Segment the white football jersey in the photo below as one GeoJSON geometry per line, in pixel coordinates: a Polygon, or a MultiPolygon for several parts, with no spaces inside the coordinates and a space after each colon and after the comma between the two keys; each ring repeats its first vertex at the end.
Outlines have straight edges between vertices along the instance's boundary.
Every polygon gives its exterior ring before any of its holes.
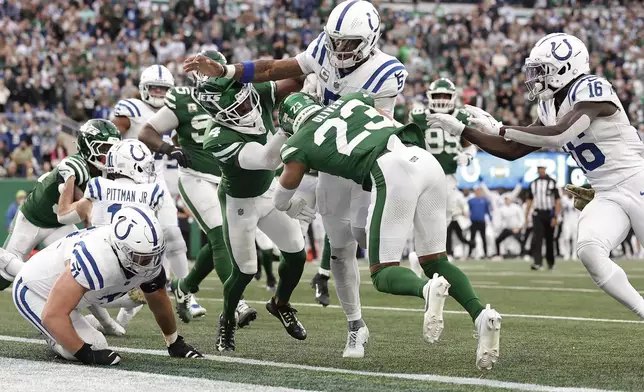
{"type": "MultiPolygon", "coordinates": [[[[582,77],[573,84],[556,114],[556,122],[560,121],[578,102],[612,102],[619,110],[609,117],[599,117],[593,120],[589,128],[561,147],[572,156],[584,173],[592,187],[597,190],[607,190],[611,188],[644,169],[644,145],[641,140],[636,129],[632,126],[620,101],[610,83],[604,78],[593,75],[587,75],[582,77]]],[[[543,105],[542,109],[548,110],[555,107],[543,105]]],[[[550,125],[545,122],[548,118],[542,118],[543,125],[550,125]]]]}
{"type": "Polygon", "coordinates": [[[106,226],[95,228],[90,228],[74,232],[58,240],[41,251],[29,260],[22,269],[16,278],[24,283],[31,291],[44,298],[48,297],[55,282],[66,269],[70,269],[73,277],[79,284],[89,290],[84,295],[79,303],[77,309],[82,309],[94,304],[99,305],[104,305],[117,299],[144,283],[153,280],[149,277],[141,277],[133,274],[123,269],[116,254],[111,245],[109,238],[111,226],[106,226]]]}
{"type": "Polygon", "coordinates": [[[326,35],[323,31],[316,39],[311,42],[306,51],[297,55],[296,60],[305,74],[315,73],[317,77],[317,95],[325,106],[347,94],[357,92],[362,92],[374,98],[376,107],[392,115],[398,94],[402,92],[406,78],[408,74],[403,64],[394,57],[384,53],[376,48],[370,58],[351,73],[345,75],[339,70],[329,64],[325,43],[326,35]]]}
{"type": "Polygon", "coordinates": [[[162,187],[159,183],[147,184],[137,184],[126,178],[121,178],[114,180],[99,177],[95,177],[88,182],[85,190],[84,197],[92,202],[92,209],[90,221],[93,226],[101,226],[110,224],[115,213],[124,207],[137,207],[153,211],[153,215],[162,207],[164,199],[165,193],[162,187]]]}
{"type": "MultiPolygon", "coordinates": [[[[157,109],[149,105],[138,99],[132,98],[130,99],[123,99],[117,102],[113,112],[114,117],[127,117],[130,121],[130,127],[126,133],[121,137],[124,139],[138,139],[138,135],[141,130],[149,119],[156,113],[157,109]]],[[[159,153],[155,153],[155,171],[158,181],[163,181],[166,163],[166,159],[165,155],[159,153]]]]}

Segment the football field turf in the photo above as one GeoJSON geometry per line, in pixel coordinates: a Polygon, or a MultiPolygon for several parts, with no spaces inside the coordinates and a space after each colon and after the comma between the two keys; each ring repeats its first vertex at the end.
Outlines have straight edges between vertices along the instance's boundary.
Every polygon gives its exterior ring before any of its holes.
{"type": "MultiPolygon", "coordinates": [[[[487,262],[469,261],[457,263],[467,273],[483,302],[492,304],[503,316],[500,363],[490,372],[479,372],[474,365],[476,344],[472,321],[451,297],[446,304],[445,330],[438,344],[426,344],[422,338],[423,301],[417,298],[393,296],[376,292],[370,281],[366,263],[361,263],[363,315],[372,335],[364,359],[345,359],[341,357],[346,337],[346,322],[331,285],[331,306],[324,308],[314,303],[312,290],[308,283],[318,267],[309,264],[291,302],[309,334],[305,342],[290,338],[277,320],[266,311],[264,305],[270,294],[261,282],[252,281],[245,296],[260,315],[250,327],[237,331],[237,351],[231,355],[218,355],[214,349],[218,313],[221,309],[221,284],[213,274],[204,283],[197,299],[208,311],[206,317],[179,326],[179,333],[209,357],[204,360],[183,360],[168,358],[160,332],[147,308],[134,318],[125,337],[107,339],[124,357],[117,369],[99,369],[64,363],[53,357],[36,332],[15,310],[8,290],[0,298],[0,358],[1,391],[55,390],[134,391],[169,389],[184,391],[275,391],[294,390],[357,391],[485,391],[508,390],[548,391],[607,390],[642,390],[644,383],[644,326],[631,312],[596,288],[579,262],[560,262],[555,271],[529,271],[529,263],[522,261],[487,262]]],[[[620,261],[636,289],[644,288],[644,261],[620,261]]]]}

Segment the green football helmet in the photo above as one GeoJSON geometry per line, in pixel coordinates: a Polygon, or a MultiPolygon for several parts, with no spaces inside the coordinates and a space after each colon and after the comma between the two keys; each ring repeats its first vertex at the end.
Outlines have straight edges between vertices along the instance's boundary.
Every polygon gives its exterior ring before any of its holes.
{"type": "Polygon", "coordinates": [[[112,122],[102,119],[91,119],[82,125],[78,131],[77,142],[78,153],[89,163],[98,169],[104,171],[108,152],[112,145],[118,143],[121,139],[121,135],[118,129],[112,122]]]}
{"type": "MultiPolygon", "coordinates": [[[[202,55],[207,57],[211,59],[220,64],[225,65],[227,64],[227,60],[221,52],[213,50],[204,50],[197,54],[202,55]]],[[[207,81],[209,77],[198,71],[193,71],[188,74],[188,77],[192,82],[195,87],[197,87],[201,84],[207,81]]]]}
{"type": "Polygon", "coordinates": [[[441,113],[450,113],[455,109],[457,97],[456,88],[453,82],[446,78],[440,78],[431,83],[426,94],[428,101],[428,107],[432,112],[441,113]]]}
{"type": "Polygon", "coordinates": [[[259,100],[259,95],[252,84],[243,84],[237,81],[231,79],[217,78],[209,78],[207,81],[199,85],[197,89],[197,98],[201,104],[211,115],[215,122],[232,127],[253,127],[258,119],[261,117],[262,112],[259,100]]]}
{"type": "Polygon", "coordinates": [[[298,92],[300,93],[292,93],[283,99],[279,106],[278,117],[279,124],[283,131],[290,135],[292,135],[296,133],[304,122],[324,108],[316,98],[309,94],[298,92]]]}

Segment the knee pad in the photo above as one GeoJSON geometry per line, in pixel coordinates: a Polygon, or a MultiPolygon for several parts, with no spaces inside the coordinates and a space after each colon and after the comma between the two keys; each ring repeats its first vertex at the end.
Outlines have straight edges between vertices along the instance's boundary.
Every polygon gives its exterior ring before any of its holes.
{"type": "Polygon", "coordinates": [[[9,281],[13,281],[15,277],[20,271],[24,264],[22,260],[17,256],[0,248],[0,277],[1,277],[9,281]]]}
{"type": "Polygon", "coordinates": [[[604,246],[597,242],[591,241],[583,241],[577,245],[577,254],[591,277],[598,286],[602,286],[606,280],[611,276],[614,262],[609,258],[610,252],[604,246]]]}
{"type": "Polygon", "coordinates": [[[353,226],[351,228],[352,235],[353,237],[361,247],[366,249],[367,247],[367,239],[366,230],[367,229],[353,226]]]}
{"type": "Polygon", "coordinates": [[[166,241],[166,252],[170,253],[175,252],[180,252],[187,253],[187,247],[182,235],[180,228],[177,226],[164,226],[163,230],[166,241]]]}
{"type": "Polygon", "coordinates": [[[342,248],[337,248],[331,247],[331,263],[343,263],[355,259],[357,247],[357,243],[355,241],[342,248]]]}

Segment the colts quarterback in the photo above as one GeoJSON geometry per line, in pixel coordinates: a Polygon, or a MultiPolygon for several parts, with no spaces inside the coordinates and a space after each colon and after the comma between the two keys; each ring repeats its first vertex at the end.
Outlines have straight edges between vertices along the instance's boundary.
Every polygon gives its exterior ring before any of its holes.
{"type": "Polygon", "coordinates": [[[525,62],[526,85],[532,98],[538,98],[539,123],[532,126],[503,126],[482,110],[469,109],[477,117],[471,120],[473,127],[463,125],[450,116],[437,114],[428,119],[430,123],[440,125],[454,136],[460,135],[496,156],[507,159],[515,159],[543,147],[558,147],[569,153],[583,171],[595,191],[595,197],[583,210],[579,219],[577,254],[593,280],[600,288],[644,319],[644,299],[630,283],[623,269],[610,259],[610,252],[624,240],[631,226],[640,242],[644,241],[644,145],[630,122],[613,86],[603,77],[590,74],[589,53],[584,43],[576,37],[562,33],[552,33],[538,41],[525,62]]]}
{"type": "MultiPolygon", "coordinates": [[[[332,11],[322,33],[310,44],[306,51],[290,59],[248,61],[238,64],[224,66],[204,56],[189,57],[184,65],[184,71],[198,71],[212,77],[218,77],[238,80],[244,83],[284,79],[313,74],[317,76],[316,94],[325,106],[350,93],[362,92],[372,97],[377,108],[392,116],[397,96],[403,89],[407,74],[404,66],[395,58],[384,53],[376,47],[381,33],[381,20],[378,12],[370,2],[361,0],[347,0],[337,5],[332,11]]],[[[352,344],[345,347],[344,356],[363,357],[362,347],[368,339],[368,330],[362,318],[359,294],[359,275],[355,256],[357,244],[366,247],[365,230],[370,194],[353,181],[324,173],[319,173],[316,195],[317,206],[331,245],[331,270],[335,278],[337,294],[348,321],[348,338],[359,330],[359,340],[351,340],[352,344]]]]}

